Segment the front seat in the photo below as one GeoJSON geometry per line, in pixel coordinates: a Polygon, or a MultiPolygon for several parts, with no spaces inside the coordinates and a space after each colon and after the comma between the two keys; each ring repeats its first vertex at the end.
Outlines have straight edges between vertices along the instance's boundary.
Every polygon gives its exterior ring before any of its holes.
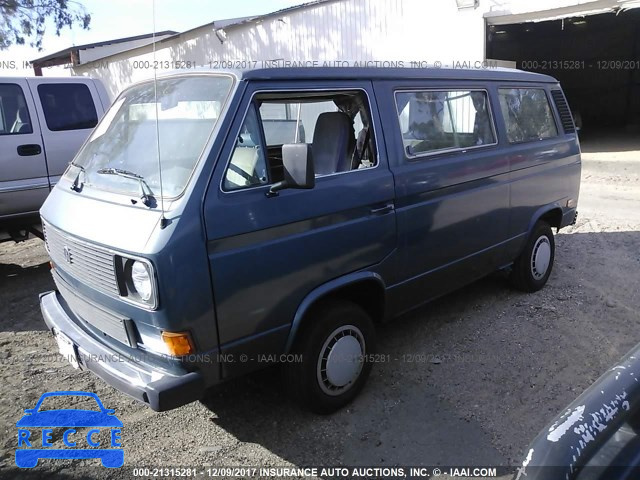
{"type": "Polygon", "coordinates": [[[316,175],[327,175],[339,172],[349,171],[351,168],[351,154],[355,145],[355,136],[351,120],[348,115],[342,112],[325,112],[319,115],[315,126],[312,147],[312,152],[315,171],[316,175]]]}

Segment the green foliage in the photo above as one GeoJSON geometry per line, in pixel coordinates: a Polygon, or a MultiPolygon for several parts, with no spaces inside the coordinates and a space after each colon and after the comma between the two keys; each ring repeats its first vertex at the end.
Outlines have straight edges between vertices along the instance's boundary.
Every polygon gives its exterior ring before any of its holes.
{"type": "Polygon", "coordinates": [[[42,51],[42,42],[48,20],[52,22],[57,36],[66,27],[72,28],[75,24],[88,30],[91,18],[82,5],[76,2],[65,0],[0,0],[0,50],[6,49],[12,45],[23,45],[27,44],[42,51]]]}

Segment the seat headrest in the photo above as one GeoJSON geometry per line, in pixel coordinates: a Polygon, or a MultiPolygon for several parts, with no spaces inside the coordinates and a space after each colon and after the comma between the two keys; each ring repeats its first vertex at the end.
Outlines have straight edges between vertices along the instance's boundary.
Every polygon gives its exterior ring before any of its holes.
{"type": "Polygon", "coordinates": [[[348,115],[342,112],[324,112],[318,116],[314,132],[312,147],[312,151],[315,171],[317,175],[325,175],[343,171],[348,171],[351,167],[350,151],[356,142],[351,120],[348,115]]]}

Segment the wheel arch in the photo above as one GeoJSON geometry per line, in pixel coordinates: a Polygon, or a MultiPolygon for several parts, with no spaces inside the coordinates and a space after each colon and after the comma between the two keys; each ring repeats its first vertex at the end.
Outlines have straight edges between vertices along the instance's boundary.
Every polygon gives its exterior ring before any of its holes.
{"type": "Polygon", "coordinates": [[[353,301],[367,312],[375,323],[382,321],[385,315],[385,296],[386,286],[381,276],[374,272],[356,272],[330,281],[312,290],[299,305],[290,329],[285,348],[286,353],[290,352],[296,338],[309,312],[321,302],[330,299],[341,299],[353,301]]]}
{"type": "Polygon", "coordinates": [[[560,229],[564,213],[560,203],[556,202],[555,203],[544,206],[537,210],[533,216],[528,227],[528,235],[530,235],[538,221],[543,220],[547,222],[552,227],[560,229]]]}

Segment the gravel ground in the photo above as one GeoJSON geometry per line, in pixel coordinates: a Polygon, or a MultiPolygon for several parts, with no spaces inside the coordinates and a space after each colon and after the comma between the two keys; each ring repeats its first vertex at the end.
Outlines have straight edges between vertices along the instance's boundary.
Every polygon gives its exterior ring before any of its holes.
{"type": "Polygon", "coordinates": [[[376,365],[362,396],[349,408],[325,418],[300,411],[282,395],[277,373],[271,370],[217,387],[206,400],[159,414],[126,397],[87,372],[79,372],[49,354],[56,351],[56,343],[45,329],[38,307],[38,293],[53,288],[42,242],[36,239],[18,244],[0,243],[0,476],[10,477],[56,473],[61,478],[95,477],[106,478],[129,477],[134,466],[206,466],[397,465],[518,465],[527,445],[549,420],[639,341],[640,277],[640,145],[627,137],[583,141],[583,180],[578,223],[557,235],[556,263],[547,288],[532,296],[512,291],[500,275],[491,276],[379,329],[380,352],[389,355],[390,361],[376,365]],[[24,409],[32,407],[43,392],[54,390],[83,390],[96,392],[108,408],[113,408],[124,424],[125,469],[114,471],[95,466],[97,461],[70,464],[58,461],[41,461],[38,468],[26,473],[14,470],[15,424],[24,409]]]}

